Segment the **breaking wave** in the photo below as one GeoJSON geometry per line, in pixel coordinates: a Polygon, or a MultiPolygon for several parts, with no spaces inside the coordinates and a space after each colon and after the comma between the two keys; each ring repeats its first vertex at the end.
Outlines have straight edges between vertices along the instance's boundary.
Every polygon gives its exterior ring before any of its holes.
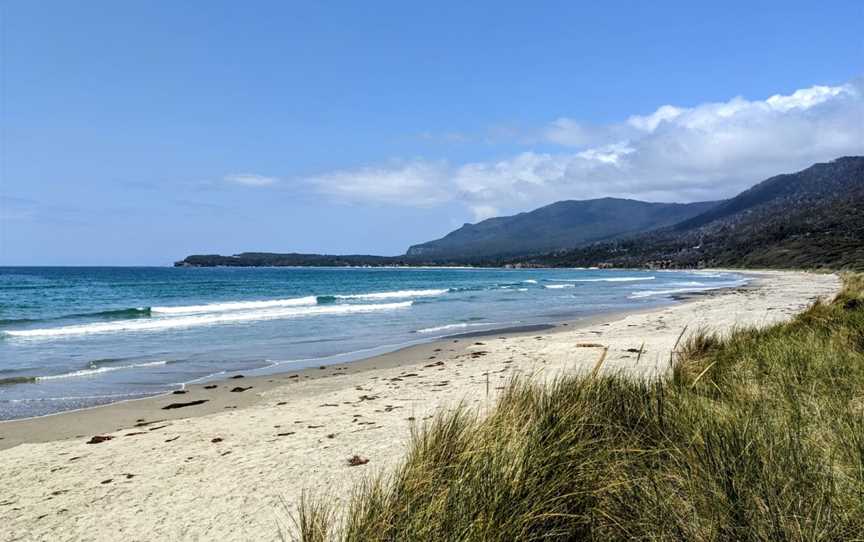
{"type": "Polygon", "coordinates": [[[31,323],[43,321],[52,321],[79,318],[121,319],[126,318],[137,318],[151,316],[151,311],[150,307],[138,307],[134,308],[115,309],[85,313],[75,313],[57,317],[38,319],[40,318],[4,319],[0,319],[0,325],[9,325],[31,323]]]}
{"type": "Polygon", "coordinates": [[[138,363],[123,365],[116,365],[98,366],[98,364],[92,363],[90,368],[56,375],[34,377],[36,382],[43,381],[70,378],[91,376],[97,374],[122,370],[161,366],[165,366],[168,362],[164,360],[158,361],[138,363]]]}
{"type": "Polygon", "coordinates": [[[320,315],[332,315],[384,311],[408,308],[413,304],[412,300],[398,303],[310,306],[293,306],[253,310],[243,310],[231,312],[217,312],[201,314],[191,314],[169,317],[93,323],[52,328],[13,330],[7,330],[2,333],[12,337],[33,338],[45,338],[125,331],[150,331],[181,328],[187,328],[208,325],[302,317],[320,315]]]}
{"type": "Polygon", "coordinates": [[[55,375],[35,376],[20,376],[4,378],[0,378],[0,385],[5,385],[30,383],[80,377],[85,377],[108,372],[132,369],[163,366],[169,362],[165,360],[118,365],[104,364],[102,362],[109,362],[114,360],[100,360],[89,363],[88,368],[55,375]]]}
{"type": "Polygon", "coordinates": [[[339,295],[331,296],[337,299],[354,300],[370,300],[393,299],[421,297],[429,297],[436,296],[448,293],[449,289],[425,289],[421,290],[406,290],[372,293],[339,295]]]}
{"type": "Polygon", "coordinates": [[[552,282],[629,282],[640,281],[655,280],[655,276],[647,276],[643,277],[621,277],[599,278],[573,279],[547,279],[552,282]]]}
{"type": "Polygon", "coordinates": [[[262,309],[314,305],[318,302],[315,296],[308,296],[307,297],[259,301],[245,301],[218,303],[184,306],[175,306],[153,307],[150,310],[151,314],[193,314],[202,313],[225,312],[243,310],[262,309]]]}

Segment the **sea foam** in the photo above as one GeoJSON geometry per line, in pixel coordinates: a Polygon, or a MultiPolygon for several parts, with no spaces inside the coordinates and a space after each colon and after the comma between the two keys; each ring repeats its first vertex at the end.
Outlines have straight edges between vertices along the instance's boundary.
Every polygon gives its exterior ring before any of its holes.
{"type": "Polygon", "coordinates": [[[70,372],[61,374],[35,377],[34,381],[44,381],[69,378],[82,377],[90,376],[103,373],[130,369],[151,367],[167,365],[167,361],[162,360],[160,361],[146,362],[133,364],[97,367],[70,372]]]}
{"type": "Polygon", "coordinates": [[[459,329],[472,327],[498,325],[500,324],[493,322],[485,322],[483,323],[457,323],[438,326],[416,330],[416,333],[431,333],[455,329],[459,329]]]}
{"type": "Polygon", "coordinates": [[[727,283],[722,283],[706,286],[696,286],[659,290],[651,290],[635,291],[631,293],[630,298],[635,299],[657,296],[667,296],[679,294],[699,292],[707,291],[740,286],[747,283],[746,279],[727,283]]]}
{"type": "Polygon", "coordinates": [[[339,295],[333,296],[337,299],[356,300],[369,300],[392,299],[436,296],[448,293],[449,289],[424,289],[422,290],[406,290],[392,291],[372,293],[339,295]]]}
{"type": "Polygon", "coordinates": [[[308,297],[257,301],[243,301],[218,303],[184,306],[174,306],[152,307],[150,310],[151,314],[191,314],[202,313],[225,312],[241,310],[262,309],[283,307],[304,306],[316,305],[317,301],[316,296],[306,296],[308,297]]]}
{"type": "Polygon", "coordinates": [[[573,279],[548,279],[549,281],[556,282],[629,282],[640,281],[655,280],[655,276],[646,276],[644,277],[621,277],[599,278],[573,279]]]}
{"type": "Polygon", "coordinates": [[[223,312],[158,318],[94,323],[51,328],[16,330],[8,330],[4,332],[7,336],[29,338],[43,338],[125,331],[150,331],[218,324],[302,317],[320,315],[333,315],[394,310],[411,307],[413,301],[397,302],[397,303],[283,307],[282,308],[223,312]]]}

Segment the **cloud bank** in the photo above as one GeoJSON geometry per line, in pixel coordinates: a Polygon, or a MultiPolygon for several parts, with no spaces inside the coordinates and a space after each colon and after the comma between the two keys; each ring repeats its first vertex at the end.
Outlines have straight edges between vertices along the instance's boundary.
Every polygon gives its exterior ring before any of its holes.
{"type": "Polygon", "coordinates": [[[345,201],[410,206],[429,206],[455,201],[464,203],[478,220],[504,212],[525,209],[563,199],[583,199],[609,196],[661,201],[696,201],[728,197],[767,177],[845,155],[864,154],[864,86],[858,81],[839,86],[815,86],[754,101],[736,97],[724,102],[700,104],[692,107],[664,105],[647,115],[633,115],[616,124],[592,125],[568,118],[558,118],[540,131],[544,143],[559,148],[561,152],[538,152],[531,150],[493,162],[477,162],[458,165],[420,160],[332,172],[308,179],[319,192],[345,201]]]}

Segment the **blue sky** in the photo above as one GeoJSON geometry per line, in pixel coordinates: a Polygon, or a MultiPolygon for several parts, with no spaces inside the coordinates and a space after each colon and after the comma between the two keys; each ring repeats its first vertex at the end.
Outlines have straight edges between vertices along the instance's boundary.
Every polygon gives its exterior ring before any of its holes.
{"type": "Polygon", "coordinates": [[[48,2],[13,0],[2,3],[2,162],[0,170],[0,263],[22,265],[164,265],[191,253],[257,251],[400,254],[411,244],[435,238],[468,221],[526,210],[561,199],[612,196],[687,201],[727,197],[765,177],[845,154],[864,154],[864,2],[584,2],[363,2],[48,2]]]}

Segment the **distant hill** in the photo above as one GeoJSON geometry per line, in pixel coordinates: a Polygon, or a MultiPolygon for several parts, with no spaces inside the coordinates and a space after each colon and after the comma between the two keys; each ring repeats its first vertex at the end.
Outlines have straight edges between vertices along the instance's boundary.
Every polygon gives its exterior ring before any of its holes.
{"type": "Polygon", "coordinates": [[[212,255],[191,255],[180,261],[174,263],[174,267],[214,267],[218,266],[237,267],[283,266],[338,266],[389,265],[393,259],[388,257],[365,255],[328,255],[289,253],[284,254],[276,253],[247,252],[232,256],[212,255]]]}
{"type": "Polygon", "coordinates": [[[684,204],[672,203],[651,203],[627,199],[604,198],[582,201],[562,201],[527,212],[511,216],[491,218],[475,224],[466,224],[440,239],[412,246],[405,255],[408,259],[466,261],[492,257],[527,255],[578,247],[589,243],[621,237],[672,225],[691,218],[717,206],[718,202],[705,202],[684,204]]]}
{"type": "Polygon", "coordinates": [[[799,172],[775,176],[704,212],[669,227],[611,242],[596,243],[589,246],[506,263],[528,265],[573,266],[602,265],[625,267],[659,266],[666,267],[729,266],[752,267],[797,267],[864,268],[864,157],[843,157],[827,163],[819,163],[799,172]]]}

